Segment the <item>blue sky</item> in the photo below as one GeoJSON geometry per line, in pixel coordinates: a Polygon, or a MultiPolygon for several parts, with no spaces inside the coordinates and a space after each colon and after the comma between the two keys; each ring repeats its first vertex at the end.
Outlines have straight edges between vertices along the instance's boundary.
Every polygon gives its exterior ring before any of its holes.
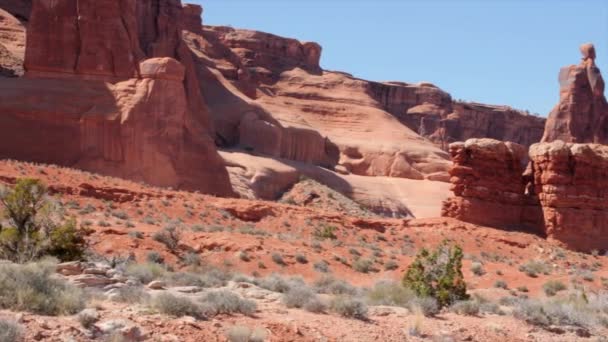
{"type": "Polygon", "coordinates": [[[204,8],[203,21],[209,25],[223,25],[264,31],[305,41],[316,41],[323,46],[321,65],[324,69],[345,71],[361,78],[379,81],[432,82],[450,93],[454,98],[493,104],[503,104],[546,116],[558,99],[557,75],[560,67],[580,62],[579,44],[586,42],[594,42],[598,57],[596,62],[608,79],[608,0],[450,0],[404,1],[392,0],[360,1],[352,0],[184,0],[201,4],[204,8]]]}

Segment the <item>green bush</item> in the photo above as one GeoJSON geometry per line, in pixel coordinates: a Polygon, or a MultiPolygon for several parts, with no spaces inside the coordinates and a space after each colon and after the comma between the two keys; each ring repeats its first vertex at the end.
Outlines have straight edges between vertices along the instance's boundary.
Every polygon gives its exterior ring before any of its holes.
{"type": "Polygon", "coordinates": [[[337,228],[333,226],[323,226],[322,229],[316,229],[314,233],[314,236],[320,239],[337,239],[337,235],[336,237],[335,232],[337,228]]]}
{"type": "Polygon", "coordinates": [[[55,256],[62,261],[66,261],[82,259],[86,246],[83,230],[77,228],[76,222],[73,218],[63,222],[63,213],[48,197],[46,186],[38,180],[32,179],[20,179],[13,189],[0,189],[0,208],[3,216],[7,218],[8,227],[0,224],[0,258],[19,263],[26,263],[47,255],[55,256]]]}
{"type": "Polygon", "coordinates": [[[466,292],[466,284],[462,272],[462,262],[463,254],[462,249],[458,246],[451,246],[445,241],[432,253],[423,248],[416,257],[415,261],[409,266],[402,282],[405,287],[411,289],[419,297],[430,297],[436,299],[440,307],[449,305],[459,300],[465,300],[469,298],[466,292]]]}
{"type": "Polygon", "coordinates": [[[54,277],[55,265],[47,261],[22,265],[14,264],[0,264],[0,309],[6,309],[16,311],[26,311],[43,315],[51,315],[74,314],[83,309],[85,304],[85,296],[83,291],[61,279],[54,277]]]}

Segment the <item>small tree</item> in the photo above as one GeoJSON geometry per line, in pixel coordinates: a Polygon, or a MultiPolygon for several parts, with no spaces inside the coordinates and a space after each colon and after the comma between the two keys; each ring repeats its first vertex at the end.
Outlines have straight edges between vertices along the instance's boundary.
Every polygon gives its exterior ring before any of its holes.
{"type": "Polygon", "coordinates": [[[422,249],[416,257],[415,261],[409,266],[405,274],[402,282],[405,287],[411,289],[420,297],[431,297],[436,299],[441,307],[447,306],[458,300],[465,300],[469,298],[466,292],[466,284],[462,272],[462,262],[463,254],[462,249],[457,245],[451,246],[446,239],[440,244],[436,250],[431,253],[426,249],[422,249]]]}
{"type": "Polygon", "coordinates": [[[0,223],[0,257],[9,260],[20,263],[28,262],[45,255],[57,256],[61,261],[78,259],[82,257],[85,247],[85,241],[83,232],[76,228],[76,222],[73,218],[63,223],[58,208],[49,199],[47,189],[39,180],[31,179],[23,179],[18,181],[13,189],[0,188],[0,206],[2,217],[6,221],[0,223]]]}

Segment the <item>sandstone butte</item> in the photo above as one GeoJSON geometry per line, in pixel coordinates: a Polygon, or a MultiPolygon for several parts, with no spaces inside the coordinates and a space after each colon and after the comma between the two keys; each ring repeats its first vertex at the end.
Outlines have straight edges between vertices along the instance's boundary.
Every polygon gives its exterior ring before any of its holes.
{"type": "Polygon", "coordinates": [[[604,94],[604,83],[599,70],[594,64],[595,50],[592,44],[581,45],[582,58],[581,64],[562,68],[559,75],[560,87],[560,102],[549,115],[542,141],[532,145],[527,153],[525,146],[488,139],[471,139],[463,143],[454,143],[449,146],[454,165],[450,171],[453,196],[444,202],[443,215],[488,226],[535,231],[572,249],[587,251],[605,249],[608,244],[608,223],[606,219],[608,202],[607,186],[605,182],[608,159],[608,151],[605,142],[607,132],[605,123],[608,118],[608,108],[604,94]]]}
{"type": "Polygon", "coordinates": [[[348,74],[320,68],[322,48],[317,44],[255,31],[202,25],[200,5],[183,5],[179,0],[109,1],[2,1],[0,28],[0,64],[3,77],[0,81],[3,140],[0,156],[40,162],[55,163],[159,185],[248,198],[274,200],[304,176],[318,180],[378,212],[389,215],[425,217],[439,215],[441,200],[447,197],[450,164],[447,144],[477,136],[513,141],[528,146],[540,140],[545,120],[507,107],[455,101],[446,92],[429,83],[373,82],[355,78],[348,74]],[[156,57],[171,57],[186,68],[182,91],[169,86],[174,104],[152,98],[150,84],[177,84],[179,76],[155,81],[141,73],[139,64],[156,57]],[[172,122],[170,132],[151,128],[145,133],[137,128],[152,107],[156,113],[157,123],[172,122]],[[24,97],[34,99],[28,103],[18,100],[24,97]]]}

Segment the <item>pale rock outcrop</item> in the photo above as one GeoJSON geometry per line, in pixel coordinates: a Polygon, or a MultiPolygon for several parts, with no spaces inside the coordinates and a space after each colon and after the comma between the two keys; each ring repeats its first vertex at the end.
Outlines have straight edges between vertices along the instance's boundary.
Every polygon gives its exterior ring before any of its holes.
{"type": "Polygon", "coordinates": [[[555,141],[551,143],[542,143],[533,145],[529,152],[534,178],[535,191],[541,203],[544,219],[544,230],[548,238],[558,241],[569,248],[584,251],[599,250],[604,252],[608,247],[608,146],[596,144],[577,144],[555,141]]]}
{"type": "Polygon", "coordinates": [[[608,144],[608,103],[604,95],[604,89],[605,85],[599,69],[595,64],[595,50],[592,44],[583,44],[580,49],[583,57],[580,65],[573,65],[562,68],[559,73],[560,93],[560,99],[558,104],[551,112],[548,117],[542,142],[549,142],[557,140],[575,143],[593,143],[608,144]]]}

